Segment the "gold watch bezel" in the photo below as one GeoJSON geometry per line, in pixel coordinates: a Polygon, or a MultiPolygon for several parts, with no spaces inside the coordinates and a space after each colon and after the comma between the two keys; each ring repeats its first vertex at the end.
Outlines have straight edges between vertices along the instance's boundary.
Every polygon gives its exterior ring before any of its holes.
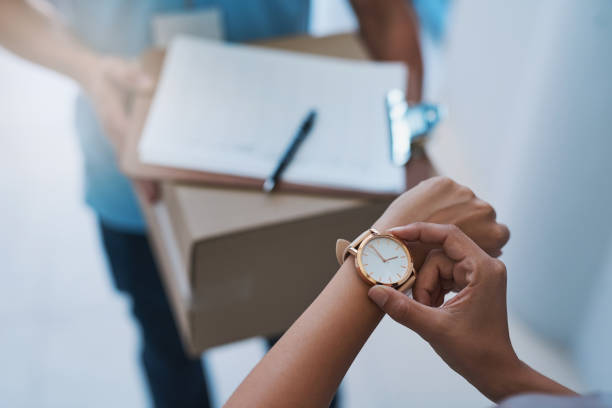
{"type": "Polygon", "coordinates": [[[415,275],[415,269],[412,255],[404,243],[396,237],[390,234],[379,233],[376,231],[371,231],[373,232],[360,243],[355,256],[355,264],[361,278],[367,283],[371,285],[382,285],[392,287],[396,289],[399,288],[415,275]],[[400,280],[390,283],[377,281],[367,274],[361,259],[363,251],[369,241],[380,238],[386,238],[392,240],[400,246],[406,255],[409,265],[405,274],[400,280]]]}

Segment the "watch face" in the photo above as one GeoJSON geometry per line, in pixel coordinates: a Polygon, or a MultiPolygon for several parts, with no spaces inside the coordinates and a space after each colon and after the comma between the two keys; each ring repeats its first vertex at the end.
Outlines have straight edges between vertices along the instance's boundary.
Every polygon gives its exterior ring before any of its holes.
{"type": "Polygon", "coordinates": [[[392,284],[401,284],[413,273],[413,266],[411,256],[404,244],[395,237],[387,235],[376,235],[364,241],[360,250],[357,258],[360,269],[371,283],[392,284]]]}

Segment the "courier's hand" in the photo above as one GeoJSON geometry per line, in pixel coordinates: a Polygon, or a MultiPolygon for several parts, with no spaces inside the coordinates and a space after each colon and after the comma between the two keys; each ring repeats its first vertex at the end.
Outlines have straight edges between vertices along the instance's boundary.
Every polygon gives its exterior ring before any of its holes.
{"type": "Polygon", "coordinates": [[[88,74],[80,76],[85,79],[81,85],[91,100],[105,133],[110,139],[115,149],[120,150],[129,130],[130,120],[130,102],[134,96],[152,92],[153,84],[152,80],[140,67],[136,62],[129,61],[116,57],[105,56],[92,59],[84,69],[88,74]]]}
{"type": "MultiPolygon", "coordinates": [[[[497,256],[501,255],[501,249],[509,239],[509,232],[506,226],[496,221],[496,213],[491,205],[475,196],[470,189],[457,183],[447,177],[435,177],[424,181],[400,196],[393,202],[375,224],[374,228],[384,231],[394,227],[420,221],[456,225],[490,255],[497,256]]],[[[423,262],[427,253],[428,245],[420,244],[411,247],[417,268],[423,262]]]]}
{"type": "MultiPolygon", "coordinates": [[[[120,152],[126,139],[130,125],[130,106],[134,96],[150,94],[153,89],[153,81],[140,67],[136,62],[129,61],[116,57],[105,56],[92,58],[88,64],[82,68],[86,74],[79,76],[83,79],[81,85],[91,100],[100,122],[116,151],[120,152]]],[[[159,189],[155,182],[147,180],[134,180],[135,187],[142,192],[151,203],[159,197],[159,189]]]]}
{"type": "Polygon", "coordinates": [[[413,291],[415,301],[394,289],[378,286],[371,288],[368,296],[395,320],[413,330],[423,337],[445,361],[451,367],[491,399],[497,400],[508,395],[508,385],[512,376],[521,376],[524,368],[514,351],[509,338],[506,305],[506,269],[502,262],[488,255],[456,226],[425,223],[416,223],[392,230],[393,234],[406,241],[432,244],[442,248],[431,252],[418,274],[413,291]],[[460,292],[440,308],[444,296],[450,290],[460,292]]]}

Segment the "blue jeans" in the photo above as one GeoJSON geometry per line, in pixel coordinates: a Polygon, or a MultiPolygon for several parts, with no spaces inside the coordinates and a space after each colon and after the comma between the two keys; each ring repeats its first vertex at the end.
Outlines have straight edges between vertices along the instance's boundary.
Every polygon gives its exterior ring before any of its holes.
{"type": "MultiPolygon", "coordinates": [[[[99,226],[104,247],[109,263],[115,286],[119,291],[130,298],[133,315],[139,325],[142,342],[141,360],[146,376],[149,391],[155,407],[191,407],[206,408],[212,406],[201,360],[189,358],[184,352],[177,328],[153,256],[147,237],[143,234],[120,231],[100,222],[99,226]]],[[[272,347],[279,337],[267,339],[268,347],[272,347]]],[[[337,407],[337,396],[330,407],[337,407]]]]}
{"type": "Polygon", "coordinates": [[[145,235],[125,232],[117,230],[100,223],[100,228],[102,239],[116,288],[130,298],[132,313],[139,326],[142,341],[141,360],[144,370],[150,395],[155,407],[192,407],[205,408],[211,406],[203,368],[200,360],[190,358],[185,354],[165,292],[160,279],[150,246],[145,235]]]}

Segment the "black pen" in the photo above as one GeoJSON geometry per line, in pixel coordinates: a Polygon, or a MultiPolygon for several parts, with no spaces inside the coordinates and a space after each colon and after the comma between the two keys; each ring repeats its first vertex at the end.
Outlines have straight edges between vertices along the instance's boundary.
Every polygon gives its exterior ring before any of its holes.
{"type": "Polygon", "coordinates": [[[263,190],[268,193],[274,190],[279,180],[282,173],[291,161],[299,146],[310,132],[313,126],[317,114],[315,110],[311,109],[292,140],[282,155],[275,169],[269,177],[265,181],[263,185],[263,190]]]}

